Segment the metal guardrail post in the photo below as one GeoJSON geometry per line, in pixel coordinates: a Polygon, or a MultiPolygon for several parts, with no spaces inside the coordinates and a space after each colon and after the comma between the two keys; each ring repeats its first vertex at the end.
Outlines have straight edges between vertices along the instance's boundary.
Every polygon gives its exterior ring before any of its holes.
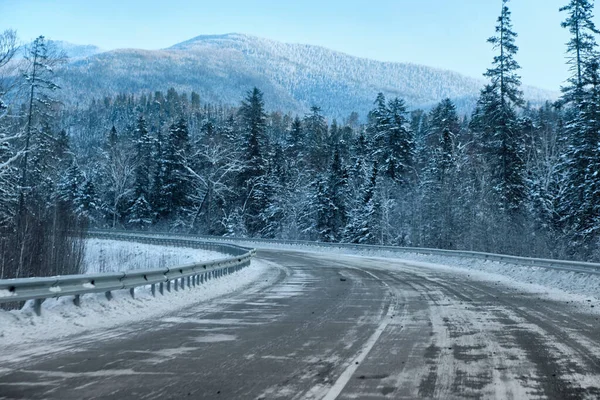
{"type": "Polygon", "coordinates": [[[34,300],[33,309],[35,313],[37,316],[41,316],[41,307],[44,300],[45,299],[39,299],[39,298],[34,300]]]}

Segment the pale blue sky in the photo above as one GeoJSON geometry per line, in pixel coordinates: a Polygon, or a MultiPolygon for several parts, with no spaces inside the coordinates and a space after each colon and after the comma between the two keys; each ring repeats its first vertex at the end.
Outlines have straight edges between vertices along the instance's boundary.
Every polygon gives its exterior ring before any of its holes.
{"type": "MultiPolygon", "coordinates": [[[[287,42],[319,45],[354,55],[386,61],[410,62],[453,70],[478,78],[490,64],[492,53],[486,39],[493,34],[496,19],[501,9],[501,0],[219,0],[211,1],[189,0],[0,0],[0,30],[12,28],[17,30],[22,40],[28,41],[41,34],[49,38],[81,44],[94,44],[106,49],[130,47],[149,49],[163,48],[202,34],[244,33],[287,42]]],[[[568,75],[564,63],[564,44],[568,39],[567,32],[559,26],[563,16],[557,10],[569,0],[513,0],[510,4],[520,52],[518,58],[524,83],[556,91],[568,75]]]]}

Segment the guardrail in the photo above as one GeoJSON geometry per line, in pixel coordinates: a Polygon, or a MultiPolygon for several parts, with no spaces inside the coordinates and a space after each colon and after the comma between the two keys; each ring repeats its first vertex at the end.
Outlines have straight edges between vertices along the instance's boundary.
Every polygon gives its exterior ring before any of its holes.
{"type": "Polygon", "coordinates": [[[237,271],[249,265],[256,250],[230,244],[201,242],[197,239],[181,238],[162,238],[148,235],[99,232],[91,232],[88,237],[146,243],[153,244],[195,248],[223,253],[230,257],[174,267],[127,271],[111,273],[90,274],[59,276],[39,278],[27,278],[0,280],[0,303],[4,303],[34,300],[33,308],[36,315],[41,315],[41,306],[44,299],[68,296],[74,296],[74,304],[80,306],[82,294],[104,292],[108,300],[112,299],[112,291],[126,289],[130,289],[131,296],[135,297],[135,288],[150,285],[152,294],[156,296],[157,287],[160,294],[164,294],[165,287],[168,293],[172,288],[176,291],[187,287],[192,288],[205,282],[237,271]]]}
{"type": "MultiPolygon", "coordinates": [[[[341,250],[350,250],[363,253],[368,252],[376,253],[387,252],[398,254],[409,253],[415,254],[444,256],[477,259],[521,265],[589,274],[600,275],[600,264],[584,262],[546,259],[514,256],[480,252],[456,250],[447,250],[424,248],[389,246],[349,244],[345,243],[332,243],[290,240],[282,240],[224,237],[169,233],[148,233],[155,237],[163,237],[167,235],[171,237],[181,237],[208,240],[212,242],[244,244],[248,245],[265,244],[281,246],[336,249],[341,250]]],[[[122,235],[133,235],[138,234],[130,231],[117,231],[122,235]]],[[[98,230],[93,233],[107,233],[116,231],[108,231],[98,230]]]]}

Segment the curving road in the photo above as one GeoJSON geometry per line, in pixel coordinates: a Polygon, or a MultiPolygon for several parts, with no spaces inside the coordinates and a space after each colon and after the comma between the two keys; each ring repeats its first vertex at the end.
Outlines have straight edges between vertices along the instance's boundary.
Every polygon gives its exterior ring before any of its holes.
{"type": "Polygon", "coordinates": [[[466,275],[419,268],[403,262],[326,254],[261,250],[257,257],[272,264],[267,280],[225,299],[186,309],[177,314],[115,330],[111,337],[88,335],[54,344],[50,351],[0,366],[0,398],[34,399],[135,398],[144,399],[418,399],[600,399],[600,324],[596,315],[576,313],[568,304],[550,301],[494,283],[470,280],[466,275]]]}

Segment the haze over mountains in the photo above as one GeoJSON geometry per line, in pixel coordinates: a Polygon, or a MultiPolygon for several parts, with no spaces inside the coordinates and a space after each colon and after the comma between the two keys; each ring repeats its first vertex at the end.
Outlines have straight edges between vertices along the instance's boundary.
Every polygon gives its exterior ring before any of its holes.
{"type": "MultiPolygon", "coordinates": [[[[316,46],[284,43],[241,34],[224,35],[200,36],[161,50],[122,49],[104,52],[94,46],[76,46],[58,42],[73,58],[63,71],[64,100],[71,104],[85,104],[92,99],[120,93],[148,93],[173,87],[179,91],[198,92],[204,102],[231,104],[239,104],[245,92],[255,86],[265,92],[266,109],[305,113],[313,104],[321,107],[325,115],[345,119],[353,110],[364,116],[369,111],[378,92],[383,92],[386,96],[403,98],[411,108],[428,108],[447,97],[453,99],[461,112],[470,112],[485,82],[458,73],[415,64],[383,62],[360,58],[316,46]]],[[[526,99],[535,103],[556,99],[557,93],[525,86],[526,99]]]]}

